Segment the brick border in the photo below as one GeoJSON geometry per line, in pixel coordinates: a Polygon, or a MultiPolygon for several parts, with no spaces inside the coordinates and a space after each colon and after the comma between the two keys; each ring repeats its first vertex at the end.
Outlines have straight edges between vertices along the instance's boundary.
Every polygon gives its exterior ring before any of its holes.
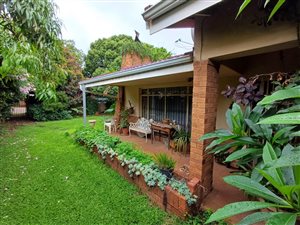
{"type": "MultiPolygon", "coordinates": [[[[129,171],[126,164],[123,168],[120,163],[117,157],[113,157],[113,161],[109,156],[104,161],[103,159],[95,145],[92,152],[99,158],[99,160],[103,161],[108,165],[114,170],[131,183],[135,184],[141,192],[145,193],[153,203],[162,209],[170,213],[174,214],[183,219],[185,219],[188,214],[192,214],[196,210],[195,206],[189,207],[186,200],[184,196],[183,196],[175,190],[173,190],[168,184],[165,188],[165,191],[163,191],[157,186],[153,187],[149,187],[144,180],[143,175],[136,176],[130,177],[127,171],[129,171]]],[[[190,190],[194,194],[198,190],[197,185],[199,185],[199,180],[195,178],[190,181],[187,184],[190,190]]]]}

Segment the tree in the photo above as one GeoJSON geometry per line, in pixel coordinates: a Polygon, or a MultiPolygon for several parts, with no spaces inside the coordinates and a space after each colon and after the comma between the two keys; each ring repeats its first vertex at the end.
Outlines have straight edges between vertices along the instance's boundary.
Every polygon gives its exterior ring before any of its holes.
{"type": "Polygon", "coordinates": [[[135,42],[130,36],[124,35],[116,35],[109,38],[105,38],[99,39],[92,43],[89,51],[86,57],[85,62],[84,75],[88,77],[116,71],[120,69],[122,58],[122,54],[127,46],[141,46],[138,48],[144,52],[142,53],[147,55],[154,61],[155,61],[169,57],[171,55],[166,49],[162,48],[156,48],[153,46],[145,43],[135,42]]]}
{"type": "Polygon", "coordinates": [[[84,53],[80,50],[75,47],[75,45],[74,41],[70,40],[65,40],[64,43],[63,55],[64,57],[64,62],[63,66],[62,66],[67,73],[67,78],[65,82],[61,85],[60,84],[59,90],[64,91],[68,98],[69,108],[73,109],[81,105],[82,101],[82,96],[81,92],[78,87],[79,87],[78,83],[83,79],[82,66],[83,66],[84,58],[84,53]]]}
{"type": "Polygon", "coordinates": [[[36,92],[40,98],[46,98],[55,97],[55,89],[58,83],[64,79],[65,73],[58,62],[61,61],[62,44],[59,39],[60,31],[60,22],[56,16],[56,5],[50,0],[20,0],[16,1],[10,0],[0,0],[0,79],[4,79],[10,74],[18,75],[27,73],[31,76],[27,78],[36,85],[36,92]]]}

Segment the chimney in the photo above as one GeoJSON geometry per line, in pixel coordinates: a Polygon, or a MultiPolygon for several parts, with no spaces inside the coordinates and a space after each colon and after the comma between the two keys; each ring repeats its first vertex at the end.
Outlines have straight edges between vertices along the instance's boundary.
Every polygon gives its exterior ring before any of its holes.
{"type": "Polygon", "coordinates": [[[134,52],[127,52],[123,54],[122,59],[121,70],[142,65],[147,64],[152,62],[149,56],[145,56],[143,57],[139,55],[141,54],[134,52]]]}

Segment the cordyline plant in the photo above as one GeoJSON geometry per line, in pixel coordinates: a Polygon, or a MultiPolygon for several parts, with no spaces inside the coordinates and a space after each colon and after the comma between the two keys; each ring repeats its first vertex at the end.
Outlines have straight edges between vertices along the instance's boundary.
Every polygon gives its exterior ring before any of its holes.
{"type": "MultiPolygon", "coordinates": [[[[290,144],[286,144],[282,149],[275,149],[274,144],[266,140],[262,153],[262,163],[254,169],[252,174],[259,174],[264,180],[237,175],[225,177],[223,181],[234,186],[263,201],[248,201],[233,203],[229,204],[218,210],[205,222],[208,223],[230,217],[245,212],[264,209],[275,208],[274,212],[268,210],[265,212],[256,212],[246,217],[238,223],[243,225],[254,224],[266,220],[268,225],[281,224],[292,225],[296,224],[296,220],[300,218],[300,151],[299,142],[293,143],[299,147],[294,147],[290,144]]],[[[284,113],[277,112],[278,114],[264,119],[255,125],[264,124],[274,124],[278,125],[291,124],[296,124],[297,128],[294,133],[291,129],[283,130],[272,135],[273,138],[277,137],[284,132],[289,136],[300,136],[299,128],[300,120],[299,100],[300,98],[300,85],[292,85],[284,89],[276,91],[270,96],[265,97],[262,101],[257,104],[262,105],[271,105],[275,103],[289,99],[294,100],[295,104],[284,113]]]]}

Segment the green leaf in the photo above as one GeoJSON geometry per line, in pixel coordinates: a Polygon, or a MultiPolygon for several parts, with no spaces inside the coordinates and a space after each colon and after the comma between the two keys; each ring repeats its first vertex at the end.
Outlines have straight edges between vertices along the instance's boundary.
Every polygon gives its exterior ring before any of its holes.
{"type": "Polygon", "coordinates": [[[290,166],[300,166],[300,150],[293,150],[290,154],[286,155],[283,156],[273,162],[271,168],[289,167],[290,166]]]}
{"type": "Polygon", "coordinates": [[[226,151],[231,148],[236,147],[243,146],[243,144],[242,143],[237,141],[232,141],[234,142],[231,142],[227,144],[220,145],[216,147],[212,150],[209,151],[209,153],[213,153],[217,154],[223,151],[226,151]]]}
{"type": "Polygon", "coordinates": [[[232,112],[229,108],[226,112],[225,116],[226,120],[226,122],[228,126],[231,131],[233,130],[232,117],[232,112]]]}
{"type": "Polygon", "coordinates": [[[290,131],[296,127],[294,126],[288,126],[290,127],[285,127],[276,132],[272,139],[272,143],[273,143],[278,139],[283,136],[290,131]]]}
{"type": "Polygon", "coordinates": [[[300,105],[294,105],[294,106],[284,109],[278,111],[277,113],[282,113],[295,112],[299,112],[300,110],[300,105]]]}
{"type": "Polygon", "coordinates": [[[231,161],[239,159],[250,154],[256,153],[260,151],[262,151],[262,149],[250,148],[246,148],[244,149],[243,149],[235,151],[228,156],[225,160],[225,162],[231,162],[231,161]]]}
{"type": "Polygon", "coordinates": [[[263,134],[262,130],[260,126],[256,124],[252,121],[249,119],[245,119],[245,121],[250,128],[255,134],[259,136],[263,136],[263,134]]]}
{"type": "Polygon", "coordinates": [[[248,144],[257,146],[261,146],[261,143],[260,143],[256,141],[250,137],[238,137],[233,140],[235,140],[240,142],[244,144],[244,145],[248,145],[248,144]]]}
{"type": "Polygon", "coordinates": [[[260,161],[252,171],[251,174],[251,179],[256,181],[259,182],[261,181],[263,177],[259,172],[259,170],[263,169],[265,165],[263,161],[261,161],[261,163],[260,161]]]}
{"type": "Polygon", "coordinates": [[[295,225],[297,217],[297,214],[289,213],[283,213],[279,215],[276,215],[272,217],[267,221],[266,225],[295,225]]]}
{"type": "Polygon", "coordinates": [[[257,212],[252,214],[248,216],[247,216],[240,221],[237,225],[249,225],[257,223],[263,221],[265,221],[276,215],[278,215],[283,214],[280,212],[257,212]]]}
{"type": "Polygon", "coordinates": [[[209,218],[205,223],[205,224],[212,223],[210,222],[221,220],[235,215],[246,212],[260,209],[272,207],[276,207],[278,205],[265,202],[248,201],[244,201],[242,202],[238,202],[229,204],[220,209],[219,209],[209,217],[209,218]]]}
{"type": "Polygon", "coordinates": [[[289,135],[295,137],[296,137],[300,136],[300,131],[296,131],[298,132],[294,132],[289,135]]]}
{"type": "Polygon", "coordinates": [[[212,141],[206,148],[206,150],[214,147],[217,145],[223,144],[222,143],[235,138],[236,137],[238,136],[234,135],[229,135],[231,136],[223,137],[222,137],[218,139],[212,141]]]}
{"type": "Polygon", "coordinates": [[[266,7],[270,1],[271,0],[266,0],[264,6],[265,9],[266,7]]]}
{"type": "Polygon", "coordinates": [[[292,113],[278,114],[267,118],[260,121],[258,124],[296,124],[296,125],[300,124],[300,112],[296,112],[292,113]]]}
{"type": "MultiPolygon", "coordinates": [[[[276,154],[274,150],[269,142],[266,142],[266,143],[263,149],[263,160],[265,164],[272,162],[277,159],[277,158],[276,154]]],[[[274,169],[270,168],[269,170],[268,168],[268,172],[276,181],[277,182],[282,185],[283,183],[283,178],[282,173],[280,169],[274,169]]]]}
{"type": "Polygon", "coordinates": [[[217,130],[213,132],[205,134],[199,139],[200,141],[213,138],[219,137],[223,137],[233,135],[230,131],[224,129],[221,129],[217,130]]]}
{"type": "Polygon", "coordinates": [[[272,202],[283,205],[289,206],[289,205],[285,200],[281,198],[259,183],[249,178],[244,176],[235,175],[233,176],[228,176],[224,178],[224,181],[229,184],[243,190],[252,195],[257,196],[272,202]]]}
{"type": "MultiPolygon", "coordinates": [[[[275,102],[276,101],[283,100],[291,98],[300,98],[300,90],[299,92],[300,86],[295,86],[297,87],[285,89],[274,92],[272,95],[264,97],[258,104],[258,105],[262,105],[271,104],[275,102]]],[[[281,1],[285,1],[283,0],[278,0],[281,1]]]]}
{"type": "Polygon", "coordinates": [[[264,107],[260,106],[261,105],[256,105],[253,110],[252,110],[250,115],[249,118],[249,119],[255,123],[257,123],[261,117],[264,107]]]}
{"type": "Polygon", "coordinates": [[[285,0],[278,0],[277,4],[276,4],[271,13],[269,16],[268,21],[269,23],[270,20],[279,9],[285,2],[285,0]]]}
{"type": "Polygon", "coordinates": [[[244,1],[240,7],[235,19],[239,18],[238,17],[247,6],[251,1],[252,0],[244,0],[244,1]]]}

